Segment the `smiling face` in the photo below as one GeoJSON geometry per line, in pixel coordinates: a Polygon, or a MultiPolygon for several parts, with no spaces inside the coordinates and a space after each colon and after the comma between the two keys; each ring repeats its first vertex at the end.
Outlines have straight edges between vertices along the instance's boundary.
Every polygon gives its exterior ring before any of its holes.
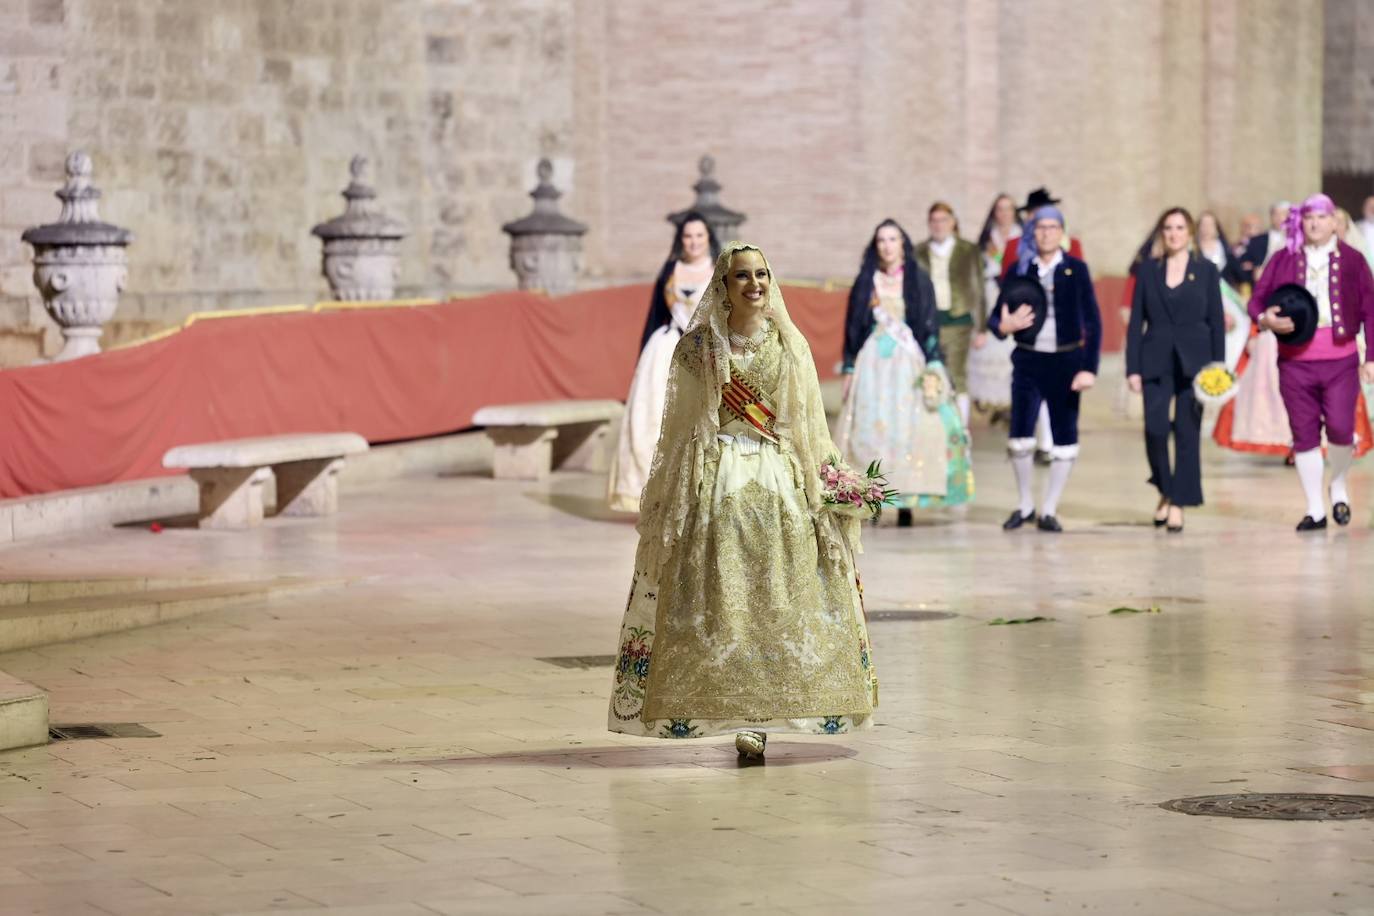
{"type": "Polygon", "coordinates": [[[709,255],[709,234],[705,223],[699,220],[693,220],[683,224],[680,236],[684,260],[691,262],[699,261],[709,255]]]}
{"type": "Polygon", "coordinates": [[[887,225],[880,227],[875,236],[876,250],[880,266],[885,269],[893,267],[903,260],[903,242],[900,231],[895,226],[887,225]]]}
{"type": "Polygon", "coordinates": [[[1312,211],[1303,215],[1302,220],[1303,230],[1307,243],[1319,247],[1326,244],[1335,233],[1336,225],[1334,214],[1320,211],[1312,211]]]}
{"type": "Polygon", "coordinates": [[[1166,254],[1173,254],[1184,251],[1188,248],[1191,238],[1191,234],[1187,220],[1183,214],[1175,212],[1166,216],[1161,227],[1161,234],[1166,254]]]}
{"type": "Polygon", "coordinates": [[[735,309],[756,310],[766,307],[772,277],[762,255],[758,250],[742,250],[733,254],[725,279],[728,300],[735,309]]]}

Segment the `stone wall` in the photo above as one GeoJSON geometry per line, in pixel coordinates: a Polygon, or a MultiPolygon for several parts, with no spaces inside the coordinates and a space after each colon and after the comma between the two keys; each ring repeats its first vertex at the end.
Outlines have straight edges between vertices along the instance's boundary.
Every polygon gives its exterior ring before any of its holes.
{"type": "Polygon", "coordinates": [[[1325,136],[1324,167],[1328,173],[1374,175],[1374,4],[1357,0],[1326,0],[1325,46],[1326,54],[1323,91],[1325,136]]]}
{"type": "Polygon", "coordinates": [[[553,0],[0,0],[0,365],[21,364],[57,347],[57,336],[34,297],[21,229],[56,217],[62,157],[79,146],[93,154],[105,218],[135,230],[128,291],[106,342],[136,338],[202,309],[307,301],[326,295],[311,226],[340,212],[349,156],[367,153],[382,205],[412,227],[402,249],[401,296],[513,285],[501,223],[527,213],[537,158],[553,158],[565,212],[587,223],[587,284],[646,278],[666,254],[670,231],[663,214],[689,204],[699,156],[714,154],[726,204],[750,214],[744,229],[791,276],[848,277],[874,223],[893,215],[919,235],[931,200],[951,201],[972,235],[994,194],[1047,184],[1064,199],[1072,233],[1081,236],[1097,273],[1120,273],[1157,212],[1170,203],[1218,207],[1228,221],[1274,197],[1306,194],[1320,181],[1323,0],[918,0],[712,0],[689,5],[553,0]]]}
{"type": "Polygon", "coordinates": [[[874,224],[890,215],[922,234],[927,206],[937,198],[954,204],[965,234],[976,234],[994,195],[1004,189],[1022,199],[1030,188],[1046,184],[1062,199],[1072,233],[1080,236],[1098,273],[1122,273],[1159,211],[1174,203],[1219,209],[1228,223],[1274,197],[1306,194],[1320,182],[1321,0],[1159,0],[966,0],[960,3],[774,3],[739,0],[689,22],[678,5],[613,5],[580,53],[589,68],[600,67],[601,113],[579,121],[579,130],[600,132],[579,157],[580,174],[613,175],[620,193],[605,194],[605,178],[580,199],[604,208],[591,213],[590,262],[601,265],[652,263],[666,250],[661,214],[686,204],[693,162],[703,151],[715,154],[727,204],[750,214],[744,230],[787,273],[849,277],[874,224]],[[656,36],[657,55],[643,53],[644,35],[656,36]]]}

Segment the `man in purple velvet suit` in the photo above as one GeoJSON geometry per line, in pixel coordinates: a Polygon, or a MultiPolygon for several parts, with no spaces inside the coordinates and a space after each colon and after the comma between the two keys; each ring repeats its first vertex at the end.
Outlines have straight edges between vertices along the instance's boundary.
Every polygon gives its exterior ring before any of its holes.
{"type": "Polygon", "coordinates": [[[1361,377],[1374,384],[1374,278],[1362,254],[1335,237],[1335,204],[1325,194],[1316,194],[1291,211],[1287,223],[1287,244],[1267,262],[1249,303],[1249,312],[1261,328],[1283,335],[1294,331],[1294,322],[1266,303],[1274,290],[1288,283],[1304,286],[1317,302],[1317,331],[1310,341],[1297,346],[1279,345],[1280,390],[1290,421],[1296,466],[1308,505],[1308,513],[1297,526],[1298,532],[1327,528],[1323,481],[1322,430],[1325,425],[1331,471],[1330,492],[1333,519],[1343,526],[1351,519],[1346,475],[1353,461],[1354,430],[1361,377]],[[1360,367],[1356,337],[1363,325],[1369,361],[1360,367]]]}

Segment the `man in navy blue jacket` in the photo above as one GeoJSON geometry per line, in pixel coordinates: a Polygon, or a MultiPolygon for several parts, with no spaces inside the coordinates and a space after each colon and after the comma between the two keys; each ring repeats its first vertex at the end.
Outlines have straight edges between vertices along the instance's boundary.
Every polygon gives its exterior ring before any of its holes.
{"type": "Polygon", "coordinates": [[[1028,305],[1020,304],[1013,310],[1005,303],[989,316],[988,327],[998,338],[1013,336],[1012,414],[1008,448],[1018,487],[1019,503],[1002,527],[1011,531],[1033,520],[1041,531],[1063,531],[1055,513],[1078,451],[1078,421],[1081,392],[1093,386],[1098,368],[1102,333],[1100,313],[1087,264],[1061,249],[1064,227],[1063,215],[1051,205],[1038,209],[1025,229],[1017,260],[1009,275],[1038,281],[1046,296],[1043,319],[1028,305]],[[1042,400],[1048,407],[1054,443],[1048,478],[1038,520],[1031,492],[1036,419],[1042,400]]]}

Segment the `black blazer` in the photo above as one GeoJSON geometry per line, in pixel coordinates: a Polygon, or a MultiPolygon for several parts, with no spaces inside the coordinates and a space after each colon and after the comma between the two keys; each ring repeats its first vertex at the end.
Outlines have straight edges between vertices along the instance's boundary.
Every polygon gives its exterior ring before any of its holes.
{"type": "MultiPolygon", "coordinates": [[[[1097,375],[1099,368],[1102,328],[1099,306],[1087,264],[1069,254],[1064,254],[1054,273],[1054,306],[1057,343],[1062,347],[1081,346],[1071,351],[1081,362],[1081,369],[1097,375]]],[[[1001,340],[1008,336],[1000,330],[1001,308],[993,308],[989,314],[988,329],[1001,340]]],[[[1032,260],[1023,272],[1018,264],[1012,267],[1007,276],[1026,276],[1038,281],[1037,265],[1032,260]]],[[[1027,330],[1017,333],[1018,343],[1031,345],[1035,336],[1027,330]]]]}
{"type": "Polygon", "coordinates": [[[1173,358],[1176,353],[1184,375],[1190,378],[1208,363],[1225,359],[1225,330],[1218,271],[1211,262],[1193,254],[1190,260],[1181,285],[1171,293],[1166,288],[1166,268],[1161,260],[1149,259],[1141,264],[1137,274],[1126,344],[1126,370],[1128,375],[1138,374],[1147,379],[1160,378],[1173,372],[1173,358]]]}
{"type": "Polygon", "coordinates": [[[1239,283],[1254,283],[1255,270],[1262,266],[1268,253],[1269,236],[1267,227],[1249,240],[1242,255],[1237,264],[1234,275],[1239,283]],[[1243,264],[1250,264],[1248,268],[1243,264]]]}

